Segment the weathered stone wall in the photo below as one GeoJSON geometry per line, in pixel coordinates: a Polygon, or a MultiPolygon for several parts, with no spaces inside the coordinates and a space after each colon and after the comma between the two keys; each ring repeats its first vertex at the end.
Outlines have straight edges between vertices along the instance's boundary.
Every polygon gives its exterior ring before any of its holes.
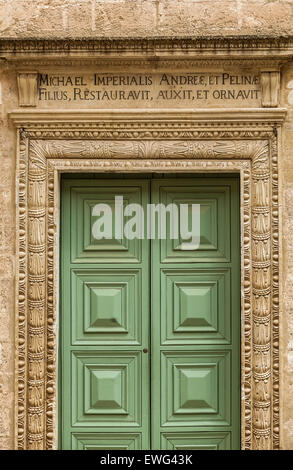
{"type": "Polygon", "coordinates": [[[14,448],[14,385],[15,329],[15,300],[14,296],[15,288],[15,213],[15,165],[16,161],[15,144],[15,131],[8,124],[7,112],[17,105],[17,92],[15,74],[11,75],[7,70],[0,69],[0,449],[14,448]]]}
{"type": "Polygon", "coordinates": [[[281,407],[282,412],[281,419],[282,447],[286,449],[293,449],[293,343],[293,66],[291,65],[284,68],[282,75],[282,105],[288,108],[287,120],[284,126],[283,132],[282,153],[280,161],[281,191],[282,213],[282,221],[283,265],[282,294],[281,329],[280,335],[281,341],[281,407]]]}
{"type": "Polygon", "coordinates": [[[57,36],[61,38],[100,37],[165,36],[182,36],[195,35],[199,36],[218,35],[266,35],[275,36],[293,34],[293,0],[287,0],[29,0],[0,0],[0,33],[1,37],[17,38],[40,37],[53,38],[57,36]]]}

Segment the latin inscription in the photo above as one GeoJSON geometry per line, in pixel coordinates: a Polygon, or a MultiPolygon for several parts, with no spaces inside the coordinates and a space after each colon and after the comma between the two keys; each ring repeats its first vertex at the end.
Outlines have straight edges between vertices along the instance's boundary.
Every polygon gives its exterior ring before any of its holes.
{"type": "Polygon", "coordinates": [[[84,106],[105,107],[125,106],[130,107],[169,107],[173,106],[194,107],[202,107],[214,105],[222,106],[224,101],[227,105],[238,106],[257,105],[261,98],[260,83],[259,76],[253,73],[241,74],[228,72],[220,73],[152,73],[135,74],[119,73],[115,74],[103,73],[95,73],[83,75],[50,74],[44,73],[40,74],[38,80],[38,103],[48,106],[53,102],[65,102],[84,106]]]}

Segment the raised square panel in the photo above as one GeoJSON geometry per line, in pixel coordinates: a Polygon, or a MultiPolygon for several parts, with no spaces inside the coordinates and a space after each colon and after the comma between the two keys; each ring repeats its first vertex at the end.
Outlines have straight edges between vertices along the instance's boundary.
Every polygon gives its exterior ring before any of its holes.
{"type": "Polygon", "coordinates": [[[169,352],[162,353],[162,374],[161,387],[162,421],[162,426],[183,426],[230,425],[230,398],[231,394],[230,385],[230,351],[196,352],[177,351],[177,353],[169,352]]]}
{"type": "MultiPolygon", "coordinates": [[[[185,185],[172,186],[161,183],[159,190],[159,202],[167,205],[171,203],[176,204],[180,209],[180,204],[200,204],[200,246],[195,250],[182,250],[182,243],[183,241],[180,236],[180,226],[178,220],[178,230],[179,234],[178,239],[171,239],[169,231],[169,224],[167,224],[167,236],[166,240],[160,240],[161,262],[166,263],[182,262],[186,263],[191,262],[211,262],[213,261],[230,262],[230,228],[231,224],[230,215],[230,186],[226,185],[217,186],[217,185],[200,184],[194,180],[191,182],[187,180],[185,185]]],[[[189,227],[191,227],[191,218],[189,221],[189,227]]]]}
{"type": "Polygon", "coordinates": [[[162,344],[212,344],[230,344],[231,318],[231,311],[230,304],[231,300],[230,287],[230,269],[211,268],[179,269],[161,269],[161,338],[162,344]]]}
{"type": "Polygon", "coordinates": [[[217,379],[218,373],[216,364],[199,365],[199,364],[185,366],[185,365],[174,365],[173,375],[174,373],[174,381],[179,386],[174,388],[174,414],[195,413],[217,413],[217,379]]]}
{"type": "Polygon", "coordinates": [[[70,187],[71,226],[76,228],[70,233],[71,247],[71,263],[137,263],[141,262],[142,256],[142,248],[144,241],[139,239],[129,240],[122,235],[122,239],[115,238],[115,220],[116,215],[115,204],[115,196],[123,196],[123,206],[133,203],[143,204],[147,193],[146,190],[148,183],[142,181],[138,184],[126,182],[120,184],[116,181],[98,182],[101,183],[94,186],[70,187]],[[98,217],[92,214],[95,204],[108,204],[112,210],[112,238],[98,240],[94,238],[92,228],[98,217]]]}
{"type": "Polygon", "coordinates": [[[121,366],[109,370],[108,366],[104,367],[100,366],[98,370],[95,366],[89,366],[85,368],[85,383],[87,384],[85,388],[85,413],[100,414],[110,413],[119,414],[127,413],[127,408],[126,397],[124,393],[126,386],[125,382],[127,373],[127,367],[121,366]]]}
{"type": "MultiPolygon", "coordinates": [[[[208,199],[200,200],[200,202],[195,202],[195,200],[191,200],[184,198],[175,198],[172,202],[178,206],[179,210],[179,221],[180,219],[180,204],[200,204],[200,221],[201,225],[200,236],[200,245],[198,249],[199,252],[206,251],[213,251],[217,250],[218,246],[218,233],[216,224],[217,222],[217,213],[218,209],[217,204],[217,199],[208,199]]],[[[180,226],[178,226],[179,238],[172,241],[173,251],[177,251],[180,252],[182,248],[181,247],[184,240],[180,236],[180,226]]],[[[188,227],[191,227],[191,219],[189,216],[188,223],[188,227]]]]}
{"type": "Polygon", "coordinates": [[[76,433],[72,434],[72,450],[111,450],[115,451],[126,450],[137,450],[141,448],[141,433],[104,433],[76,433]]]}
{"type": "Polygon", "coordinates": [[[101,345],[112,344],[141,344],[142,299],[141,269],[106,269],[72,269],[71,308],[71,327],[73,344],[97,344],[101,345]]]}
{"type": "Polygon", "coordinates": [[[217,283],[203,283],[193,284],[191,283],[186,285],[178,283],[176,283],[174,287],[180,292],[176,292],[176,297],[179,296],[178,301],[179,305],[175,322],[174,329],[176,331],[190,331],[190,329],[196,330],[197,329],[201,330],[205,329],[213,331],[217,331],[217,317],[215,314],[216,309],[215,306],[217,298],[217,283]]]}
{"type": "Polygon", "coordinates": [[[127,333],[127,328],[126,324],[127,316],[127,307],[126,303],[127,297],[127,283],[113,283],[113,285],[100,283],[85,283],[85,297],[90,296],[86,303],[89,305],[89,314],[86,319],[87,324],[85,330],[87,332],[113,332],[118,330],[127,333]]]}
{"type": "Polygon", "coordinates": [[[91,351],[87,352],[78,352],[72,353],[72,426],[106,426],[139,426],[141,422],[141,360],[139,352],[133,353],[122,351],[116,353],[108,352],[98,352],[91,351]]]}
{"type": "Polygon", "coordinates": [[[161,433],[161,448],[167,450],[231,450],[231,438],[229,432],[209,432],[203,431],[203,432],[161,433]]]}

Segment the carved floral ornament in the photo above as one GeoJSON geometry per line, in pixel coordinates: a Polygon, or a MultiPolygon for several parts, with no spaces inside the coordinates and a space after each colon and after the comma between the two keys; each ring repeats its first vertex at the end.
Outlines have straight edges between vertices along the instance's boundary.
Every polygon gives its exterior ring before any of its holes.
{"type": "MultiPolygon", "coordinates": [[[[21,114],[12,114],[11,118],[19,128],[18,162],[19,238],[18,247],[19,259],[17,328],[17,448],[22,449],[51,449],[57,447],[57,422],[56,399],[57,380],[56,369],[57,340],[56,335],[58,283],[58,242],[59,198],[58,174],[62,172],[210,172],[240,172],[241,184],[242,309],[242,449],[277,449],[279,445],[279,264],[278,157],[276,122],[268,122],[266,110],[260,110],[258,120],[228,123],[226,119],[218,120],[214,129],[211,122],[197,122],[196,113],[193,119],[183,123],[180,117],[170,119],[136,120],[124,122],[123,118],[109,121],[100,116],[93,121],[75,123],[69,118],[63,122],[41,119],[37,112],[33,117],[21,119],[21,114]]],[[[278,117],[280,123],[284,113],[280,109],[278,117]]]]}

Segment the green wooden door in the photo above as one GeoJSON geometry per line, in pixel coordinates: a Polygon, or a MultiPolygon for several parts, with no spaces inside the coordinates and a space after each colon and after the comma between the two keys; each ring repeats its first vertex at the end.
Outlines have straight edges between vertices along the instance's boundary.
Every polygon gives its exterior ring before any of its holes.
{"type": "Polygon", "coordinates": [[[154,180],[151,194],[153,203],[174,204],[200,204],[200,244],[198,249],[193,251],[182,250],[182,239],[157,239],[152,242],[152,343],[151,372],[152,396],[157,398],[152,401],[152,448],[157,449],[237,449],[240,445],[240,323],[239,234],[239,216],[238,183],[236,179],[209,178],[169,179],[154,180]]]}
{"type": "Polygon", "coordinates": [[[109,180],[85,181],[69,180],[62,183],[62,270],[61,349],[61,446],[65,449],[110,449],[114,450],[148,448],[150,436],[149,429],[149,357],[141,351],[149,345],[149,249],[147,240],[109,239],[97,240],[93,237],[92,226],[98,218],[92,215],[96,204],[104,203],[114,208],[115,195],[123,196],[125,204],[137,203],[145,206],[150,191],[148,181],[109,180]]]}
{"type": "MultiPolygon", "coordinates": [[[[62,449],[100,449],[119,450],[130,449],[234,449],[240,447],[240,332],[239,225],[239,188],[237,178],[174,177],[158,178],[149,176],[144,178],[94,179],[67,179],[62,182],[60,359],[59,364],[60,387],[59,400],[59,442],[62,449]],[[113,208],[116,195],[123,196],[124,205],[139,203],[144,209],[146,227],[147,203],[200,204],[201,234],[199,250],[191,251],[182,250],[182,240],[171,240],[167,235],[167,239],[110,239],[96,240],[93,236],[92,228],[98,218],[93,214],[95,205],[103,202],[113,208]]],[[[113,211],[113,233],[118,212],[113,211]]]]}

